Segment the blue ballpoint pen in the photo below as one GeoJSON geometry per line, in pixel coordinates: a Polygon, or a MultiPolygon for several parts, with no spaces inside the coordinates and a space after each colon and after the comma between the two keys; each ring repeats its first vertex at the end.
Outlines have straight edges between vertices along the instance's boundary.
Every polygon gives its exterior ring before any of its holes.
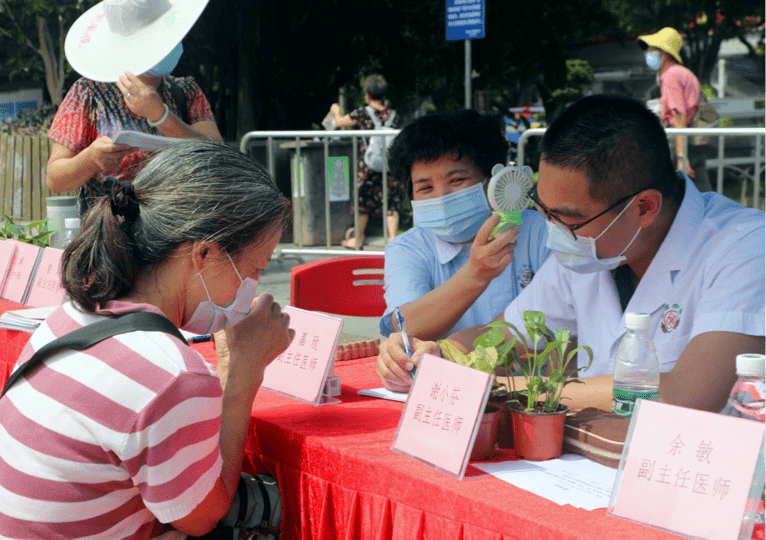
{"type": "MultiPolygon", "coordinates": [[[[401,334],[405,350],[405,351],[411,359],[413,354],[410,347],[408,335],[406,331],[403,317],[399,308],[397,307],[394,311],[395,318],[401,334]]],[[[410,370],[410,374],[414,379],[416,367],[410,370]]]]}

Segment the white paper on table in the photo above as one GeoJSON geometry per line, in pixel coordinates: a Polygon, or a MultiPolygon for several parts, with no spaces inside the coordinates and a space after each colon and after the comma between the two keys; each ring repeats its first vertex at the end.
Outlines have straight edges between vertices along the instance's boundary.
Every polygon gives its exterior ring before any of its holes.
{"type": "Polygon", "coordinates": [[[544,461],[528,461],[524,460],[493,463],[473,463],[474,466],[506,482],[562,505],[567,504],[587,510],[591,510],[608,507],[617,471],[593,461],[583,456],[572,454],[564,454],[560,458],[544,461]]]}
{"type": "Polygon", "coordinates": [[[367,396],[372,397],[396,401],[402,402],[406,402],[409,393],[394,392],[385,388],[377,388],[375,389],[358,390],[358,394],[367,396]]]}
{"type": "Polygon", "coordinates": [[[60,306],[50,306],[37,308],[23,309],[8,311],[0,315],[0,328],[30,332],[34,332],[45,318],[60,306]]]}

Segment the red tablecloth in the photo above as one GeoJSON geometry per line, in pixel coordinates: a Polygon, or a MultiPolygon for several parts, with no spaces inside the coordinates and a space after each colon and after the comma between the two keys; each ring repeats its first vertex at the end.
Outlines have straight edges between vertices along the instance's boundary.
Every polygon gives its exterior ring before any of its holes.
{"type": "MultiPolygon", "coordinates": [[[[357,395],[357,390],[379,387],[374,358],[336,363],[335,373],[340,376],[342,385],[341,403],[314,407],[265,390],[259,392],[254,405],[243,469],[249,472],[268,470],[278,478],[283,494],[284,515],[282,539],[405,540],[476,540],[675,539],[679,537],[606,515],[606,510],[587,511],[568,506],[561,506],[469,467],[469,475],[461,482],[390,449],[404,404],[357,395]]],[[[0,365],[10,372],[30,333],[0,330],[0,365]]],[[[215,352],[212,342],[194,345],[210,362],[215,363],[215,352]]],[[[0,302],[0,310],[14,309],[16,305],[0,302]]]]}

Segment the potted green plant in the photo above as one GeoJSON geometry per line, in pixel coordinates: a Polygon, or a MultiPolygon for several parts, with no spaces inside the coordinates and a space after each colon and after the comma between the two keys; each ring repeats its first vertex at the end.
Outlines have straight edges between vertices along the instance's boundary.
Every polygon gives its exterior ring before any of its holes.
{"type": "Polygon", "coordinates": [[[26,224],[15,223],[11,217],[5,214],[1,213],[0,214],[4,221],[0,229],[0,239],[14,239],[18,241],[28,243],[42,247],[47,247],[50,243],[50,237],[56,231],[48,230],[48,218],[26,224]]]}
{"type": "MultiPolygon", "coordinates": [[[[509,395],[506,386],[495,382],[472,450],[471,459],[489,459],[495,454],[497,445],[503,448],[513,448],[512,426],[507,405],[509,395]]],[[[483,334],[475,339],[473,343],[474,349],[467,355],[449,342],[442,340],[438,342],[443,353],[448,359],[459,364],[493,374],[504,374],[512,358],[511,354],[513,343],[507,344],[502,344],[505,337],[500,330],[492,326],[488,326],[488,330],[483,334]]]]}
{"type": "Polygon", "coordinates": [[[527,398],[523,402],[515,397],[511,398],[510,406],[513,423],[514,447],[518,456],[523,459],[534,460],[545,460],[558,457],[562,454],[565,420],[570,407],[561,403],[563,390],[569,384],[583,382],[576,378],[577,373],[589,369],[594,355],[589,346],[581,345],[568,352],[571,336],[569,330],[557,330],[554,334],[545,324],[545,315],[538,311],[526,311],[523,315],[526,332],[532,343],[527,342],[526,337],[514,325],[504,322],[494,322],[492,327],[500,333],[499,327],[509,328],[513,333],[511,338],[503,347],[511,346],[507,354],[513,358],[512,362],[507,360],[495,370],[500,374],[509,365],[525,378],[525,387],[517,392],[527,398]],[[580,350],[586,351],[589,359],[586,366],[567,369],[570,363],[580,350]],[[520,357],[515,346],[518,341],[524,353],[520,357]]]}

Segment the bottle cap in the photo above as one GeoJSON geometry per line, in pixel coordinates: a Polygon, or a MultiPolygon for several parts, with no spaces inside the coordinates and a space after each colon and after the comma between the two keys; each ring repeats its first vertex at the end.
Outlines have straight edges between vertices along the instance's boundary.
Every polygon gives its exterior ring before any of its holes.
{"type": "Polygon", "coordinates": [[[637,330],[640,329],[648,329],[650,324],[650,318],[649,314],[645,313],[635,312],[627,312],[625,315],[625,325],[627,329],[637,330]]]}
{"type": "Polygon", "coordinates": [[[760,354],[739,354],[736,358],[736,369],[737,375],[748,376],[763,376],[765,372],[766,355],[760,354]]]}
{"type": "Polygon", "coordinates": [[[76,229],[80,227],[80,219],[78,218],[67,218],[64,220],[64,224],[65,228],[70,229],[76,229]]]}

